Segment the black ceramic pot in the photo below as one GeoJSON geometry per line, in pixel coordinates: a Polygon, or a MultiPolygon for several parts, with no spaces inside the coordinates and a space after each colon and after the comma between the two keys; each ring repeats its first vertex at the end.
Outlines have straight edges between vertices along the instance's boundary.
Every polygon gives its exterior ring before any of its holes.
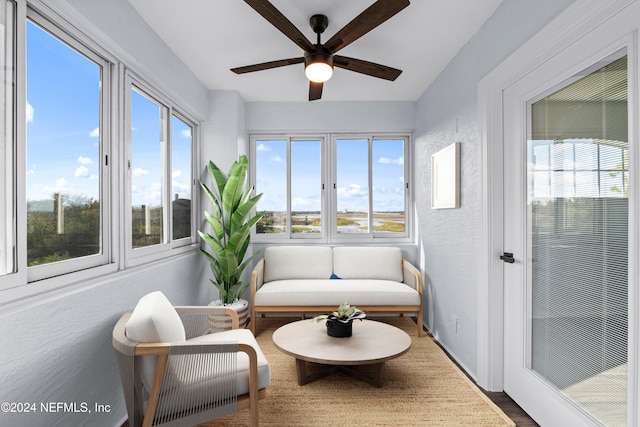
{"type": "Polygon", "coordinates": [[[336,337],[352,337],[352,327],[353,321],[351,320],[345,323],[334,319],[327,319],[326,323],[327,333],[329,336],[336,337]]]}

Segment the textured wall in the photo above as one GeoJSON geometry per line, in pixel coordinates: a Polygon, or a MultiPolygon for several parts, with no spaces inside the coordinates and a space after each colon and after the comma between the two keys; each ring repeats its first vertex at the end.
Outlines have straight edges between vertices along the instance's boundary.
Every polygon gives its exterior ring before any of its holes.
{"type": "Polygon", "coordinates": [[[504,0],[494,14],[469,41],[418,101],[415,120],[415,157],[417,185],[423,188],[416,196],[420,249],[427,290],[426,317],[430,330],[452,355],[474,376],[476,369],[477,347],[477,270],[479,225],[478,180],[479,129],[477,115],[477,83],[490,71],[574,1],[572,0],[504,0]],[[430,210],[431,155],[454,142],[461,142],[461,205],[460,209],[430,210]]]}

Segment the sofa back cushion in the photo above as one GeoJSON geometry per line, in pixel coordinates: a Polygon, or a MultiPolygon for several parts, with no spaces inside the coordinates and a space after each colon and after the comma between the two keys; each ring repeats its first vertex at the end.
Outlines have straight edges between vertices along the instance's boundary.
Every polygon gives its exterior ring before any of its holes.
{"type": "Polygon", "coordinates": [[[402,259],[402,253],[400,248],[394,247],[350,247],[345,246],[333,248],[333,270],[334,274],[343,279],[377,279],[403,282],[402,259]]]}
{"type": "Polygon", "coordinates": [[[264,254],[265,263],[264,270],[264,282],[268,282],[276,280],[301,279],[330,279],[332,272],[332,248],[323,246],[276,246],[266,248],[264,254]]]}

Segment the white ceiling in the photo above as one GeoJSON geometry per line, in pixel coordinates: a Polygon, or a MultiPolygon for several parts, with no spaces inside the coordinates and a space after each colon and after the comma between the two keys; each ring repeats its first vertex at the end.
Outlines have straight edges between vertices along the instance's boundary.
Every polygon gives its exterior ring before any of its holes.
{"type": "MultiPolygon", "coordinates": [[[[231,72],[230,68],[281,59],[303,56],[303,51],[244,2],[239,0],[128,0],[136,10],[175,53],[210,90],[237,90],[247,102],[307,101],[309,84],[304,75],[303,64],[299,64],[241,75],[231,72]]],[[[336,68],[333,77],[325,84],[321,101],[415,101],[499,5],[502,0],[413,0],[409,6],[387,21],[340,51],[342,55],[374,62],[404,70],[397,80],[392,82],[336,68]]],[[[315,42],[315,35],[308,24],[310,16],[319,13],[329,16],[329,25],[321,40],[326,40],[375,1],[367,0],[272,0],[273,5],[281,11],[311,42],[315,42]]]]}

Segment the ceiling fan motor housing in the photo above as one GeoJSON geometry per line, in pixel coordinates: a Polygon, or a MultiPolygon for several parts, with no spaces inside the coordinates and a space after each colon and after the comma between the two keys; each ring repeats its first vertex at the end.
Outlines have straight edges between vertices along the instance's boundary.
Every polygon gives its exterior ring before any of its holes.
{"type": "Polygon", "coordinates": [[[305,67],[306,67],[313,63],[321,62],[329,65],[333,68],[333,55],[330,50],[326,48],[322,45],[315,45],[314,50],[305,52],[304,56],[305,60],[305,67]]]}
{"type": "Polygon", "coordinates": [[[328,26],[329,21],[327,16],[320,14],[314,14],[310,19],[310,25],[314,32],[314,33],[319,34],[324,32],[328,26]]]}

